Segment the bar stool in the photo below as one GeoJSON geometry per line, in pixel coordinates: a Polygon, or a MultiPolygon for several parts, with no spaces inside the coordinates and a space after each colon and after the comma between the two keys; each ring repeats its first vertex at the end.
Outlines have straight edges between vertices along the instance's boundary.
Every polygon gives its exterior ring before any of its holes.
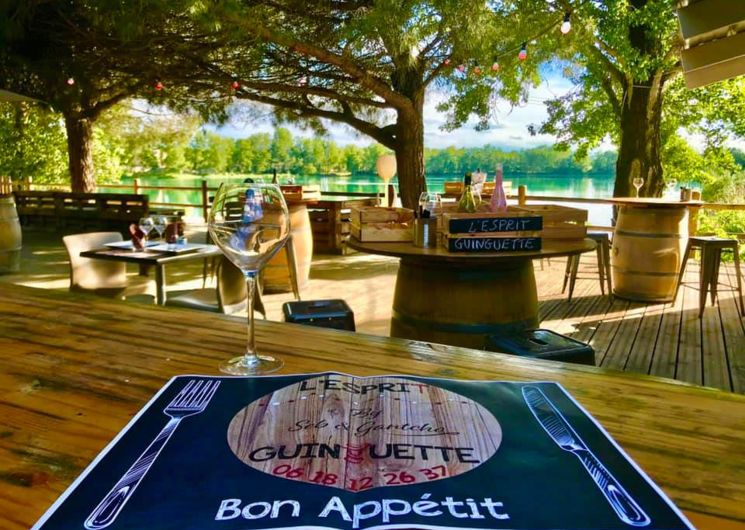
{"type": "MultiPolygon", "coordinates": [[[[692,251],[699,250],[701,258],[699,288],[699,318],[702,318],[705,306],[707,292],[709,292],[713,306],[716,302],[718,287],[718,278],[722,251],[732,251],[736,270],[737,290],[740,302],[740,314],[745,316],[745,304],[743,304],[742,284],[739,255],[739,247],[737,239],[729,239],[712,236],[698,236],[689,238],[683,258],[675,294],[676,298],[685,273],[686,265],[692,251]]],[[[730,290],[735,291],[730,284],[730,290]]]]}
{"type": "MultiPolygon", "coordinates": [[[[610,268],[610,235],[606,232],[589,232],[586,237],[593,240],[597,243],[596,250],[600,285],[602,294],[605,295],[605,283],[607,282],[608,295],[612,295],[612,282],[610,268]]],[[[568,301],[571,301],[576,280],[578,276],[578,271],[580,259],[580,255],[579,254],[568,257],[563,282],[562,293],[566,292],[567,284],[569,285],[569,292],[568,301]]]]}

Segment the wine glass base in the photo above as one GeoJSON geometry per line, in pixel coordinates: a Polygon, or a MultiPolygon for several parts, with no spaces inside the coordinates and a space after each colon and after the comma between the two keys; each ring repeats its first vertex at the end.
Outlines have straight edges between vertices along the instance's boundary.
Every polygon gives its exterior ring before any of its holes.
{"type": "Polygon", "coordinates": [[[221,372],[233,375],[259,375],[271,373],[280,369],[284,365],[283,361],[274,357],[265,355],[258,355],[255,357],[239,356],[224,362],[220,363],[219,368],[221,372]]]}

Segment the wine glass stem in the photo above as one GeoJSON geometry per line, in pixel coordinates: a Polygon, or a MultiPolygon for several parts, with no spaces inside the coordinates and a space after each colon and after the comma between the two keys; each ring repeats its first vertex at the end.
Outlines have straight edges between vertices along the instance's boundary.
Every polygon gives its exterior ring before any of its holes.
{"type": "Polygon", "coordinates": [[[244,271],[247,289],[247,345],[244,357],[244,364],[251,366],[257,364],[259,361],[256,351],[255,345],[254,322],[254,302],[257,276],[256,271],[244,271]]]}

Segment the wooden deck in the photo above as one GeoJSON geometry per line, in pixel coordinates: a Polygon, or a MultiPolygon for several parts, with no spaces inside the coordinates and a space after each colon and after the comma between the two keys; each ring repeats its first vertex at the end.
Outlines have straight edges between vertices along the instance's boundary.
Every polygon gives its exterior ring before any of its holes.
{"type": "MultiPolygon", "coordinates": [[[[722,290],[718,306],[708,305],[702,319],[698,319],[698,264],[692,261],[689,265],[686,281],[675,304],[642,304],[601,296],[593,254],[585,254],[582,259],[573,301],[569,303],[561,292],[565,260],[559,259],[535,263],[540,306],[541,326],[567,335],[592,345],[596,353],[596,364],[608,368],[653,375],[745,394],[745,328],[737,310],[733,293],[722,290]]],[[[382,335],[388,334],[398,259],[361,254],[347,256],[316,256],[313,261],[310,286],[302,293],[304,299],[344,298],[354,310],[358,332],[382,335]]],[[[59,235],[42,232],[24,232],[23,268],[20,274],[0,276],[0,280],[43,288],[66,289],[68,282],[67,257],[59,235]]],[[[168,268],[168,288],[177,290],[201,287],[202,264],[168,268]]],[[[282,320],[282,303],[293,299],[289,293],[264,296],[269,320],[282,320]]],[[[733,266],[723,266],[720,276],[721,290],[735,283],[733,266]]],[[[135,267],[129,267],[130,283],[151,282],[149,278],[138,276],[135,267]]]]}

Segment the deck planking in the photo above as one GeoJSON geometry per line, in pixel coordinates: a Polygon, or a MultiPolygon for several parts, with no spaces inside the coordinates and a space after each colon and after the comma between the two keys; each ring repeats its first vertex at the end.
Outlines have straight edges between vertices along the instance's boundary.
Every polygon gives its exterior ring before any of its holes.
{"type": "MultiPolygon", "coordinates": [[[[737,307],[735,294],[725,288],[736,283],[733,264],[721,264],[719,303],[712,307],[709,299],[702,319],[698,319],[698,263],[692,260],[687,268],[685,283],[674,303],[644,304],[601,295],[594,253],[582,255],[580,274],[571,304],[561,289],[566,260],[554,259],[534,262],[541,326],[590,344],[595,349],[597,366],[675,379],[745,394],[745,328],[737,307]]],[[[356,253],[344,256],[314,255],[309,286],[301,293],[304,299],[344,298],[354,310],[358,332],[376,335],[388,335],[398,259],[356,253]]],[[[48,233],[35,234],[24,232],[22,273],[0,276],[0,281],[66,291],[68,280],[67,257],[59,237],[48,233]]],[[[178,290],[202,287],[202,264],[196,263],[178,269],[174,266],[168,268],[168,289],[178,290]]],[[[282,304],[293,299],[289,293],[264,295],[268,320],[282,320],[282,304]]],[[[152,278],[139,276],[135,267],[129,267],[129,283],[151,282],[152,278]]],[[[143,342],[151,332],[156,336],[159,330],[149,330],[147,323],[143,323],[143,342]]],[[[85,337],[80,337],[80,346],[85,347],[85,337]]],[[[174,342],[173,354],[178,356],[178,348],[174,342]]],[[[34,338],[29,329],[29,341],[34,338]]]]}

